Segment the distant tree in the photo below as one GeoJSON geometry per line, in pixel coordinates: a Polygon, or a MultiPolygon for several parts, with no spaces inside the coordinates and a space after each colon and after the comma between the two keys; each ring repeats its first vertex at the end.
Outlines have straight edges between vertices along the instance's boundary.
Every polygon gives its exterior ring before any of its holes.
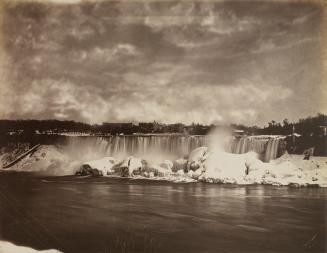
{"type": "Polygon", "coordinates": [[[283,127],[288,127],[289,125],[289,121],[286,117],[283,121],[283,127]]]}

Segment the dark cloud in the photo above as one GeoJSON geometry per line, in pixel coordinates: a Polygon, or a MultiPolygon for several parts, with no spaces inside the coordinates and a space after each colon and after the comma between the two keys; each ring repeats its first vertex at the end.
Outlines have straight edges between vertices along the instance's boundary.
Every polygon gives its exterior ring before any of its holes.
{"type": "Polygon", "coordinates": [[[323,6],[301,2],[251,2],[245,1],[205,2],[175,1],[164,2],[91,1],[87,2],[56,0],[45,2],[29,2],[21,0],[13,2],[6,1],[3,5],[3,40],[0,48],[3,61],[1,109],[2,117],[11,118],[47,118],[70,119],[91,122],[114,121],[150,121],[157,120],[165,122],[235,122],[249,124],[262,124],[272,119],[279,120],[285,118],[294,119],[326,110],[326,106],[320,98],[322,94],[322,28],[323,6]]]}

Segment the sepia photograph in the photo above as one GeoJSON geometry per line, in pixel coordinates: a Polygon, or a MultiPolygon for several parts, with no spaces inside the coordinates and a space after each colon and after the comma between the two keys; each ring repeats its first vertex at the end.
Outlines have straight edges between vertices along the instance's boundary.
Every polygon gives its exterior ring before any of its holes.
{"type": "Polygon", "coordinates": [[[0,253],[284,253],[327,253],[327,0],[0,0],[0,253]]]}

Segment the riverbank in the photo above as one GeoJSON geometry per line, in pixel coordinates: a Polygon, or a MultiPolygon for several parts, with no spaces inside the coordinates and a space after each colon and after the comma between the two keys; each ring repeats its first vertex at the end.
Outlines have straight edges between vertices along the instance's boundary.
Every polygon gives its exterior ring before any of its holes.
{"type": "Polygon", "coordinates": [[[14,244],[10,242],[0,240],[0,252],[3,253],[63,253],[59,251],[54,249],[46,250],[36,250],[32,248],[28,247],[20,246],[14,244]]]}
{"type": "MultiPolygon", "coordinates": [[[[313,156],[308,160],[304,160],[303,156],[286,154],[279,158],[266,163],[260,161],[255,153],[237,154],[233,154],[211,150],[205,147],[196,149],[191,152],[187,159],[167,160],[163,160],[160,162],[152,162],[139,158],[131,156],[120,159],[110,158],[102,158],[99,154],[74,152],[51,145],[41,145],[35,152],[27,156],[8,169],[8,171],[21,171],[34,172],[50,176],[73,175],[84,164],[100,171],[105,176],[122,176],[134,178],[144,178],[156,180],[166,180],[176,182],[195,182],[199,181],[211,183],[246,184],[261,184],[282,185],[305,186],[315,185],[316,186],[327,187],[327,157],[317,157],[313,156]]],[[[9,161],[5,159],[12,156],[8,154],[2,154],[0,158],[2,166],[9,161]]]]}

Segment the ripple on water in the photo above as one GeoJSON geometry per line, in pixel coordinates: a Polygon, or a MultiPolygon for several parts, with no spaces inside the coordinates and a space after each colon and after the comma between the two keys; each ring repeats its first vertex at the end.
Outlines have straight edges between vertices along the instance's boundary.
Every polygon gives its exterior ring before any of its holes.
{"type": "Polygon", "coordinates": [[[238,224],[240,225],[235,225],[238,227],[248,231],[255,232],[269,232],[271,231],[267,229],[262,227],[248,225],[238,224]]]}

